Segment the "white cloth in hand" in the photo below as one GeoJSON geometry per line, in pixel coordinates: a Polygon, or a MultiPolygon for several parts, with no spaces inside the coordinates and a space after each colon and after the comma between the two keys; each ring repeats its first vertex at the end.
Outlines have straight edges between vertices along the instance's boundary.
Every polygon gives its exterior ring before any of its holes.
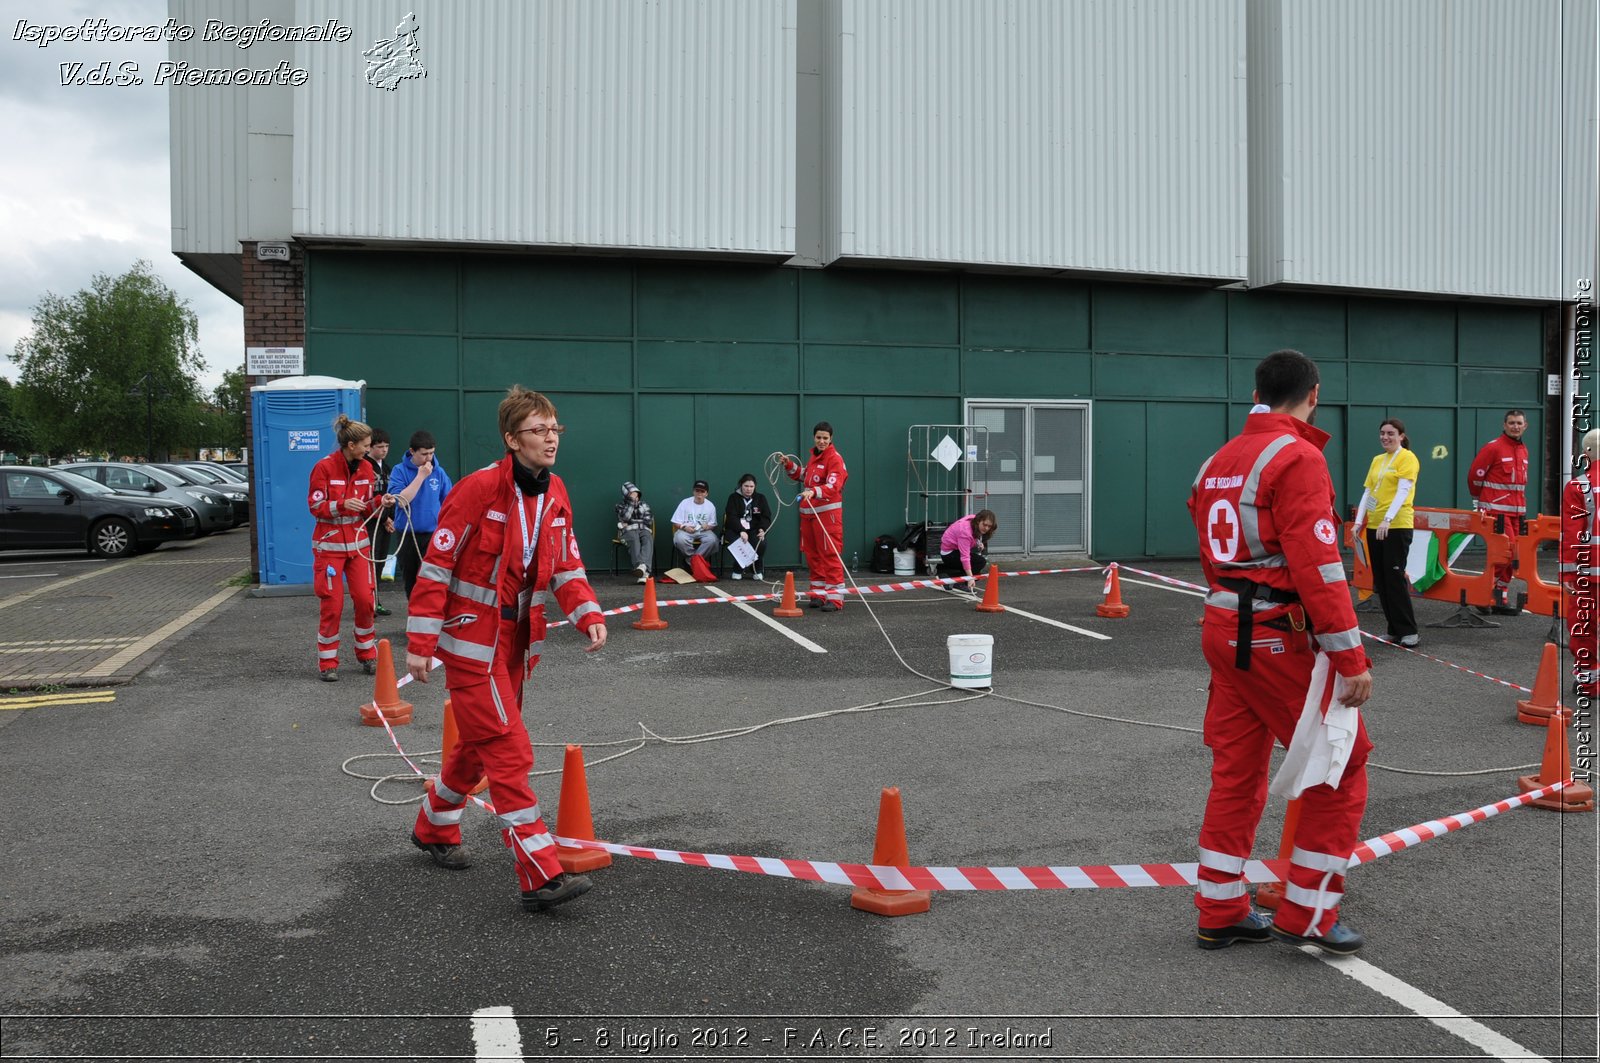
{"type": "Polygon", "coordinates": [[[1345,681],[1333,669],[1326,653],[1317,652],[1304,706],[1286,755],[1269,788],[1269,793],[1291,799],[1299,797],[1306,789],[1325,783],[1336,788],[1351,755],[1359,728],[1359,710],[1339,701],[1345,681]]]}

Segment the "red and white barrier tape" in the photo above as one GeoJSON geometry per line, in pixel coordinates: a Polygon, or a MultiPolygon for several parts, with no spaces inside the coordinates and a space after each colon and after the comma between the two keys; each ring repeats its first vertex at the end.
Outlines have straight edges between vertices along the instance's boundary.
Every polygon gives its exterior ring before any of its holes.
{"type": "MultiPolygon", "coordinates": [[[[1511,681],[1487,674],[1421,651],[1415,648],[1402,646],[1362,628],[1362,634],[1367,638],[1383,644],[1418,656],[1483,679],[1526,693],[1531,693],[1531,688],[1511,681]]],[[[1126,571],[1134,572],[1176,586],[1199,591],[1207,591],[1205,587],[1135,568],[1125,568],[1126,571]]],[[[1109,588],[1109,573],[1106,581],[1109,588]]]]}
{"type": "MultiPolygon", "coordinates": [[[[1198,863],[988,867],[924,866],[899,867],[802,859],[742,856],[663,849],[555,836],[560,847],[600,850],[618,855],[707,868],[889,890],[964,890],[987,891],[1129,888],[1197,885],[1198,863]]],[[[1349,866],[1357,866],[1482,821],[1563,789],[1568,781],[1563,781],[1463,813],[1382,835],[1359,844],[1350,857],[1349,866]]],[[[1250,883],[1287,881],[1288,860],[1247,861],[1243,877],[1250,883]]],[[[429,778],[405,752],[387,719],[382,722],[400,756],[420,777],[429,778]]],[[[493,816],[493,805],[477,796],[468,795],[470,800],[493,816]]]]}

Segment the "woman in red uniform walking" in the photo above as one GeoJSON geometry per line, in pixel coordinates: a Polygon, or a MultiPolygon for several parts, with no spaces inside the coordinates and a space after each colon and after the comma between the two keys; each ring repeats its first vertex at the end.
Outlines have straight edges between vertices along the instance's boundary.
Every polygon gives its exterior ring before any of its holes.
{"type": "Polygon", "coordinates": [[[366,459],[373,433],[370,427],[341,413],[333,424],[340,449],[318,461],[310,476],[308,506],[316,520],[312,542],[314,591],[321,602],[317,646],[319,677],[326,682],[336,681],[345,585],[349,586],[354,609],[355,656],[366,674],[375,673],[376,649],[371,545],[365,524],[371,513],[393,498],[380,492],[372,465],[366,459]]]}
{"type": "Polygon", "coordinates": [[[829,611],[842,610],[845,587],[845,574],[842,559],[842,500],[848,473],[844,462],[832,444],[833,432],[830,422],[822,421],[814,427],[814,445],[809,460],[802,466],[796,458],[788,458],[785,463],[788,476],[802,485],[799,500],[801,512],[801,546],[809,567],[809,598],[811,607],[829,611]]]}
{"type": "Polygon", "coordinates": [[[516,386],[499,405],[499,425],[507,452],[500,462],[462,478],[446,499],[409,602],[407,668],[412,678],[426,683],[432,654],[443,660],[459,739],[428,788],[410,836],[439,866],[456,871],[469,864],[461,846],[460,819],[472,785],[486,774],[505,843],[513,854],[524,910],[537,911],[574,899],[591,888],[588,877],[562,873],[555,844],[527,778],[535,760],[522,713],[524,680],[538,663],[546,632],[545,605],[551,598],[594,651],[604,647],[608,630],[582,565],[568,493],[561,479],[551,473],[564,427],[557,422],[555,406],[544,395],[516,386]]]}

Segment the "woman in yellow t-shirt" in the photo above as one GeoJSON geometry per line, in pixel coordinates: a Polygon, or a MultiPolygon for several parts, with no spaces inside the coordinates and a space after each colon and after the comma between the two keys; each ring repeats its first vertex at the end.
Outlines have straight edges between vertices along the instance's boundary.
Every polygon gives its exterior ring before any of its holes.
{"type": "Polygon", "coordinates": [[[1409,648],[1421,643],[1410,597],[1412,591],[1405,571],[1413,535],[1413,498],[1421,464],[1410,448],[1403,421],[1391,417],[1381,421],[1379,436],[1382,452],[1373,459],[1364,484],[1364,491],[1355,520],[1355,534],[1359,537],[1372,516],[1377,525],[1366,529],[1366,544],[1375,588],[1387,621],[1389,639],[1409,648]]]}

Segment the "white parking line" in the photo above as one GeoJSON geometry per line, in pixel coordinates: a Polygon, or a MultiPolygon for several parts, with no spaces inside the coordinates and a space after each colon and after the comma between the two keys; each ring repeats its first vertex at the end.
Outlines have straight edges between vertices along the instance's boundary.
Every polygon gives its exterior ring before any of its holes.
{"type": "Polygon", "coordinates": [[[1122,575],[1119,582],[1126,583],[1131,583],[1198,597],[1206,597],[1205,592],[1173,586],[1172,585],[1142,580],[1122,575]]]}
{"type": "MultiPolygon", "coordinates": [[[[771,617],[741,602],[733,602],[733,607],[740,609],[783,634],[811,652],[823,654],[828,652],[825,648],[800,635],[771,617]]],[[[707,586],[705,589],[714,595],[726,599],[734,596],[714,586],[707,586]]]]}
{"type": "Polygon", "coordinates": [[[1463,1015],[1455,1009],[1419,989],[1356,957],[1331,958],[1310,946],[1302,946],[1301,951],[1314,954],[1326,964],[1467,1042],[1494,1058],[1525,1063],[1550,1063],[1546,1059],[1497,1032],[1463,1015]]]}
{"type": "Polygon", "coordinates": [[[1112,637],[1102,633],[1082,628],[1057,620],[1022,610],[1008,603],[1005,606],[1006,611],[1043,623],[1099,640],[1109,641],[1112,637]]]}
{"type": "Polygon", "coordinates": [[[475,1051],[475,1058],[479,1061],[499,1061],[503,1063],[523,1063],[524,1059],[519,1029],[511,1007],[506,1005],[477,1009],[473,1014],[471,1022],[475,1051]]]}
{"type": "Polygon", "coordinates": [[[31,578],[39,578],[54,577],[59,575],[59,573],[53,572],[44,572],[40,573],[33,573],[13,575],[0,575],[0,579],[7,579],[16,578],[20,579],[31,578]]]}

